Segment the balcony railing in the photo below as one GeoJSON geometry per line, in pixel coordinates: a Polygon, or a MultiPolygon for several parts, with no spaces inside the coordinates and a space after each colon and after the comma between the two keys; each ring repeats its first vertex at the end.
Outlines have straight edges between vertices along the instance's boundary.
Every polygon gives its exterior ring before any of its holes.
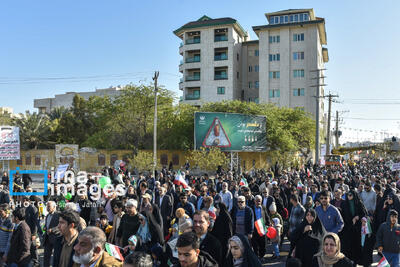
{"type": "Polygon", "coordinates": [[[182,78],[180,78],[180,83],[183,83],[184,79],[182,78]]]}
{"type": "Polygon", "coordinates": [[[184,42],[188,45],[191,44],[195,44],[200,43],[200,38],[189,38],[191,39],[186,39],[186,42],[184,42]]]}
{"type": "Polygon", "coordinates": [[[219,36],[215,36],[214,39],[215,42],[224,41],[228,41],[228,37],[225,35],[217,35],[219,36]]]}
{"type": "Polygon", "coordinates": [[[184,46],[183,45],[183,42],[180,42],[179,48],[180,47],[184,46]]]}
{"type": "Polygon", "coordinates": [[[227,74],[215,74],[215,80],[223,80],[228,79],[228,78],[227,74]]]}
{"type": "Polygon", "coordinates": [[[228,59],[227,54],[218,54],[220,55],[215,55],[214,58],[215,61],[223,60],[227,60],[228,59]]]}
{"type": "Polygon", "coordinates": [[[185,80],[188,81],[200,81],[200,76],[198,75],[187,75],[185,80]]]}
{"type": "Polygon", "coordinates": [[[182,65],[183,64],[183,60],[180,60],[180,64],[178,65],[182,65]]]}
{"type": "Polygon", "coordinates": [[[185,100],[196,100],[200,99],[200,95],[198,94],[189,94],[185,96],[185,100]]]}
{"type": "Polygon", "coordinates": [[[186,58],[185,62],[188,63],[200,62],[200,56],[196,56],[194,57],[186,58]]]}

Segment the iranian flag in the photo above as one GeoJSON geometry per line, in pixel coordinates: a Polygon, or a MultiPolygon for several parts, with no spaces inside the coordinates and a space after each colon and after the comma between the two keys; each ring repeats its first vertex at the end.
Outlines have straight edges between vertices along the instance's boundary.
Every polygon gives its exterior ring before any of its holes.
{"type": "Polygon", "coordinates": [[[106,250],[110,256],[112,256],[121,261],[125,260],[124,259],[121,252],[120,247],[114,245],[109,243],[106,243],[105,246],[106,250]]]}
{"type": "Polygon", "coordinates": [[[383,256],[379,262],[377,266],[378,267],[390,267],[390,265],[384,256],[383,256]]]}
{"type": "Polygon", "coordinates": [[[267,232],[265,224],[262,218],[259,219],[255,221],[255,226],[259,235],[261,236],[265,236],[267,232]]]}
{"type": "Polygon", "coordinates": [[[188,186],[188,185],[185,180],[180,171],[179,171],[177,175],[176,175],[174,180],[173,183],[177,185],[182,185],[184,189],[185,187],[185,190],[188,186]]]}
{"type": "Polygon", "coordinates": [[[311,173],[309,169],[307,167],[307,177],[310,177],[311,175],[311,173]]]}
{"type": "Polygon", "coordinates": [[[239,184],[241,186],[248,186],[247,180],[245,178],[241,178],[241,180],[239,184]]]}

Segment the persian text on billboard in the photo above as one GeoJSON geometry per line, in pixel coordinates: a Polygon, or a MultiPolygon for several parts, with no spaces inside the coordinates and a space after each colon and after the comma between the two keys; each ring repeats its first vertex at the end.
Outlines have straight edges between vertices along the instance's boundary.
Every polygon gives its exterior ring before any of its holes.
{"type": "Polygon", "coordinates": [[[19,129],[18,127],[6,126],[0,126],[0,160],[16,160],[20,159],[20,148],[19,129]]]}

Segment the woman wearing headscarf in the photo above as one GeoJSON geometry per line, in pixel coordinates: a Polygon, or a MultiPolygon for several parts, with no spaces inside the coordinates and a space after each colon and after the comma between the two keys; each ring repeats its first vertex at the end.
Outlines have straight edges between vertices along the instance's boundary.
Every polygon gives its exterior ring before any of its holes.
{"type": "Polygon", "coordinates": [[[321,251],[314,256],[312,262],[312,267],[353,267],[353,262],[343,254],[340,250],[340,240],[337,234],[333,233],[328,233],[323,237],[322,247],[321,251]]]}
{"type": "Polygon", "coordinates": [[[339,234],[341,238],[342,244],[342,250],[344,254],[356,263],[361,263],[361,249],[362,251],[361,242],[361,234],[362,218],[368,215],[365,207],[359,197],[358,193],[352,189],[346,194],[346,198],[344,202],[342,202],[341,208],[341,212],[344,222],[344,226],[342,232],[339,234]]]}
{"type": "Polygon", "coordinates": [[[253,251],[248,240],[246,236],[239,234],[237,234],[229,239],[229,252],[227,258],[224,262],[223,267],[261,267],[262,265],[260,261],[256,255],[253,251]]]}
{"type": "Polygon", "coordinates": [[[150,244],[152,237],[149,229],[148,222],[147,218],[141,214],[139,212],[139,219],[140,225],[136,235],[139,239],[141,243],[141,250],[144,251],[148,251],[150,248],[150,244]]]}
{"type": "Polygon", "coordinates": [[[295,257],[301,260],[303,266],[311,266],[312,262],[313,256],[321,250],[322,243],[322,239],[326,232],[324,227],[321,223],[314,209],[309,209],[306,214],[301,224],[291,233],[290,238],[294,243],[295,249],[295,257]]]}
{"type": "Polygon", "coordinates": [[[217,217],[213,228],[211,232],[211,234],[219,240],[221,244],[222,248],[222,252],[224,257],[227,255],[228,247],[228,242],[229,238],[231,238],[233,234],[233,225],[232,219],[225,204],[221,202],[215,204],[215,206],[217,210],[217,217]]]}

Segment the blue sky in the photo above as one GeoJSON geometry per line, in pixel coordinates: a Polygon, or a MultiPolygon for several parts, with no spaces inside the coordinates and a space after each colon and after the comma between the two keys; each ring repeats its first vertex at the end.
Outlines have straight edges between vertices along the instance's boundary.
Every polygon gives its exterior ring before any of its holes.
{"type": "Polygon", "coordinates": [[[49,97],[69,91],[86,91],[127,83],[150,82],[154,70],[160,70],[159,83],[180,95],[178,88],[179,76],[178,66],[180,58],[178,51],[180,40],[171,32],[184,24],[205,15],[215,18],[222,17],[234,17],[250,33],[252,40],[256,38],[251,26],[267,24],[264,13],[291,8],[313,8],[317,16],[325,18],[330,59],[327,65],[326,92],[339,93],[341,103],[333,104],[333,111],[346,110],[343,127],[378,132],[374,133],[345,129],[345,137],[349,140],[366,135],[371,139],[382,137],[381,131],[385,130],[393,134],[400,133],[400,93],[397,80],[400,63],[400,54],[398,50],[400,35],[397,19],[400,8],[400,1],[386,0],[369,4],[362,0],[340,1],[196,1],[172,0],[168,1],[88,0],[83,1],[73,0],[66,1],[28,0],[22,1],[2,0],[0,4],[0,34],[1,38],[0,61],[0,106],[10,106],[18,113],[28,109],[33,110],[33,99],[49,97]],[[52,77],[75,77],[69,80],[38,80],[32,83],[32,78],[47,78],[52,77]],[[383,103],[378,106],[367,103],[383,103]],[[365,119],[387,119],[383,120],[358,120],[365,119]]]}

